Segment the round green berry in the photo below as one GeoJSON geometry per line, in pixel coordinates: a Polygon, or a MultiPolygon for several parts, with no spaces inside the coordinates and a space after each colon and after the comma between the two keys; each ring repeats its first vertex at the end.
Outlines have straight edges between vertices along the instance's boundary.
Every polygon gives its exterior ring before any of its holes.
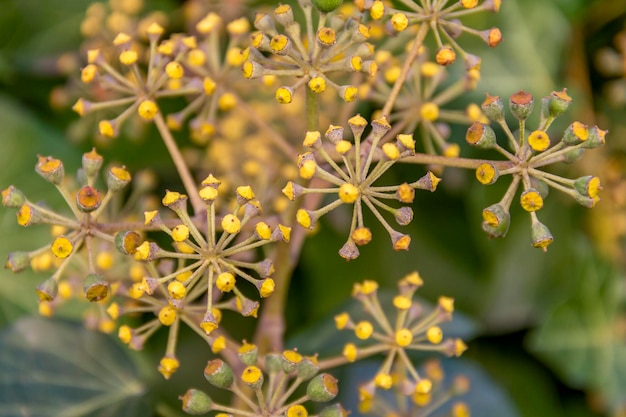
{"type": "Polygon", "coordinates": [[[328,13],[331,12],[339,7],[343,2],[343,0],[312,0],[313,5],[320,11],[324,13],[328,13]]]}

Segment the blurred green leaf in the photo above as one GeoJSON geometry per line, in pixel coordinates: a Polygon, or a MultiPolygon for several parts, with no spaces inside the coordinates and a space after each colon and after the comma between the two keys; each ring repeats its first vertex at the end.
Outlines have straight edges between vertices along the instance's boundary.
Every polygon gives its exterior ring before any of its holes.
{"type": "Polygon", "coordinates": [[[569,23],[556,2],[548,2],[541,0],[515,0],[504,2],[494,24],[501,29],[504,40],[493,53],[484,54],[481,69],[482,75],[479,89],[497,95],[506,96],[520,89],[543,96],[547,94],[555,88],[555,76],[560,68],[562,53],[570,31],[569,23]]]}
{"type": "Polygon", "coordinates": [[[95,416],[138,417],[152,415],[151,407],[146,397],[147,387],[139,380],[138,369],[128,356],[127,352],[108,336],[85,329],[79,324],[35,318],[23,318],[0,333],[0,416],[12,417],[17,416],[42,417],[62,416],[69,417],[95,416]]]}
{"type": "Polygon", "coordinates": [[[611,266],[591,255],[589,248],[578,251],[579,262],[562,272],[575,282],[576,290],[553,309],[540,327],[529,336],[529,348],[543,359],[571,386],[597,392],[606,402],[609,408],[614,410],[621,409],[626,406],[626,338],[624,332],[624,316],[619,304],[623,301],[623,291],[619,291],[624,281],[611,266]]]}
{"type": "MultiPolygon", "coordinates": [[[[449,384],[454,377],[462,375],[468,378],[470,382],[470,389],[468,393],[453,398],[428,416],[438,417],[451,415],[450,408],[456,401],[464,401],[469,407],[471,415],[482,416],[515,417],[520,416],[514,404],[504,390],[477,364],[463,359],[446,359],[441,361],[446,377],[443,384],[449,384]]],[[[362,415],[358,410],[358,392],[357,387],[364,382],[371,379],[377,372],[381,364],[374,361],[361,361],[353,364],[345,369],[338,377],[343,388],[339,394],[339,399],[343,406],[352,412],[352,416],[358,417],[362,415]]],[[[395,404],[395,397],[391,398],[391,392],[385,393],[378,390],[377,395],[383,395],[390,404],[395,404]],[[389,393],[389,399],[384,395],[389,393]]]]}

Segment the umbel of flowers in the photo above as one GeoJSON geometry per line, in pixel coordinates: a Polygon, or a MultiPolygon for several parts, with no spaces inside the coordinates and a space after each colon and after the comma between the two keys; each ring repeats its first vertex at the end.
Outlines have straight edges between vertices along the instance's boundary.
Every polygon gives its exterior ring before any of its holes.
{"type": "Polygon", "coordinates": [[[116,194],[130,183],[131,176],[124,166],[112,166],[106,173],[107,191],[103,193],[97,187],[96,181],[103,163],[103,158],[94,149],[82,156],[82,167],[75,178],[79,189],[74,189],[65,174],[65,169],[62,161],[51,156],[39,156],[35,168],[36,172],[47,181],[54,185],[65,201],[71,214],[59,214],[42,202],[32,202],[18,189],[12,186],[2,191],[2,202],[5,207],[17,208],[17,221],[19,225],[26,227],[43,224],[52,226],[54,237],[52,242],[34,250],[13,252],[9,253],[5,266],[14,272],[18,272],[37,264],[41,258],[50,253],[54,256],[48,259],[55,267],[55,272],[50,277],[37,287],[37,293],[41,302],[49,302],[55,299],[61,281],[66,274],[70,265],[87,265],[82,281],[85,298],[93,302],[103,300],[110,293],[110,284],[101,273],[100,263],[98,261],[99,241],[111,244],[115,238],[106,229],[107,222],[103,214],[116,194]],[[84,256],[80,263],[77,259],[84,256]]]}
{"type": "Polygon", "coordinates": [[[95,102],[80,98],[72,108],[81,116],[98,111],[124,107],[125,109],[113,119],[102,119],[97,122],[100,135],[110,138],[118,136],[122,123],[135,113],[147,122],[160,117],[157,100],[174,97],[190,98],[190,102],[180,111],[167,116],[167,126],[174,131],[180,129],[185,121],[195,114],[190,123],[192,139],[198,143],[203,143],[216,132],[217,112],[231,110],[237,104],[237,96],[232,90],[234,81],[227,81],[230,73],[244,62],[248,52],[237,46],[248,32],[249,24],[246,19],[240,19],[225,25],[217,14],[211,13],[196,24],[197,36],[174,35],[169,39],[161,39],[164,29],[154,21],[146,30],[149,41],[147,67],[144,72],[144,63],[129,34],[122,32],[115,37],[113,44],[117,49],[118,65],[109,61],[99,49],[89,50],[87,56],[88,64],[80,71],[83,83],[96,85],[109,95],[108,99],[95,102]],[[223,61],[219,38],[224,25],[230,40],[223,61]]]}
{"type": "Polygon", "coordinates": [[[161,203],[176,214],[176,219],[162,219],[158,211],[145,212],[145,227],[164,231],[172,241],[173,250],[164,249],[155,242],[142,239],[138,233],[130,231],[119,232],[116,238],[119,250],[145,263],[150,275],[129,287],[128,296],[135,301],[122,309],[126,313],[151,311],[157,317],[134,330],[125,325],[119,328],[119,338],[138,350],[150,335],[161,326],[170,326],[170,341],[160,370],[167,377],[177,369],[178,363],[175,353],[178,326],[182,320],[210,343],[214,342],[214,337],[207,337],[217,329],[224,309],[234,310],[245,316],[256,317],[260,302],[247,298],[239,288],[240,281],[246,281],[254,286],[262,298],[270,296],[274,292],[275,283],[271,277],[274,271],[274,266],[270,259],[254,262],[242,259],[241,254],[253,255],[254,249],[279,241],[289,242],[291,228],[281,225],[271,226],[262,220],[250,224],[261,212],[261,208],[250,186],[241,186],[236,189],[237,203],[232,211],[222,216],[216,214],[216,203],[220,181],[210,174],[202,183],[199,194],[206,205],[205,217],[206,223],[204,231],[192,220],[187,211],[187,196],[168,190],[161,203]],[[222,300],[222,294],[233,293],[233,297],[222,300]]]}
{"type": "Polygon", "coordinates": [[[392,128],[385,117],[371,121],[372,130],[368,135],[362,136],[368,124],[366,119],[357,114],[348,121],[355,143],[344,139],[344,129],[339,126],[330,126],[325,133],[328,144],[322,142],[321,133],[317,131],[307,131],[303,145],[313,150],[299,156],[298,161],[300,177],[306,180],[315,178],[331,184],[328,188],[305,187],[290,181],[282,191],[291,201],[304,194],[317,193],[334,195],[338,197],[330,203],[316,210],[299,209],[297,213],[297,221],[301,226],[312,229],[321,216],[344,204],[352,204],[353,208],[352,219],[348,239],[338,253],[348,261],[359,256],[358,246],[368,244],[372,238],[371,230],[364,225],[363,206],[367,207],[388,232],[395,250],[409,250],[410,236],[396,231],[381,214],[381,210],[390,213],[399,225],[406,225],[412,221],[414,211],[409,207],[393,208],[381,200],[396,200],[406,204],[414,201],[415,189],[434,191],[440,179],[430,172],[414,182],[391,186],[375,186],[375,182],[393,165],[404,158],[414,154],[415,144],[412,135],[398,134],[393,142],[384,135],[392,128]]]}
{"type": "Polygon", "coordinates": [[[497,46],[502,40],[502,35],[498,27],[480,31],[464,25],[459,19],[468,15],[484,11],[498,12],[501,4],[501,0],[487,0],[479,4],[479,0],[441,1],[420,0],[416,1],[404,1],[400,2],[404,10],[388,4],[381,0],[358,0],[357,3],[362,11],[369,11],[369,16],[373,21],[385,20],[387,30],[393,33],[401,33],[413,26],[418,26],[418,47],[422,45],[427,33],[432,32],[438,49],[436,55],[436,62],[441,65],[449,65],[455,61],[458,54],[462,57],[468,70],[478,68],[480,64],[480,58],[467,52],[457,43],[456,38],[465,33],[478,37],[492,47],[497,46]]]}
{"type": "Polygon", "coordinates": [[[378,354],[384,354],[385,358],[376,375],[359,387],[360,406],[363,411],[369,410],[376,397],[376,390],[389,390],[394,388],[405,397],[410,397],[414,404],[422,407],[430,403],[433,385],[432,379],[419,373],[408,354],[412,351],[440,352],[448,356],[459,356],[467,349],[462,340],[454,338],[446,338],[439,324],[451,320],[454,309],[454,300],[448,297],[440,297],[437,306],[429,312],[412,298],[423,282],[418,272],[413,272],[398,282],[399,293],[392,300],[395,318],[388,317],[378,297],[378,284],[374,281],[368,280],[354,285],[353,297],[360,302],[369,318],[360,320],[353,319],[348,313],[342,313],[334,317],[338,330],[352,330],[360,343],[347,343],[343,349],[343,356],[349,363],[378,354]]]}
{"type": "Polygon", "coordinates": [[[574,179],[566,178],[544,171],[544,167],[561,162],[571,163],[579,159],[587,149],[591,149],[604,145],[606,132],[596,126],[589,127],[577,121],[573,122],[563,133],[559,140],[552,140],[547,132],[553,121],[567,109],[571,101],[565,90],[553,94],[542,99],[538,126],[530,132],[526,125],[526,120],[533,111],[534,101],[532,95],[521,90],[509,98],[510,111],[518,121],[519,127],[515,134],[511,131],[504,117],[504,102],[499,96],[488,96],[481,106],[485,114],[492,120],[500,125],[505,133],[509,150],[505,149],[497,143],[495,131],[488,125],[477,121],[467,130],[466,139],[469,144],[480,148],[496,150],[507,158],[508,162],[504,166],[493,161],[481,163],[476,170],[476,178],[484,185],[494,184],[500,176],[511,175],[512,179],[511,183],[501,200],[483,210],[483,229],[493,237],[502,237],[507,233],[510,221],[509,209],[520,186],[522,190],[519,200],[521,207],[530,214],[532,245],[546,251],[547,247],[554,240],[550,231],[538,218],[537,213],[543,206],[550,187],[570,196],[581,205],[591,208],[599,201],[599,193],[602,188],[598,177],[590,175],[574,179]]]}
{"type": "Polygon", "coordinates": [[[255,19],[254,26],[258,31],[252,34],[250,55],[242,67],[244,77],[251,79],[269,76],[288,77],[297,79],[293,84],[280,86],[276,91],[275,96],[278,103],[287,104],[292,102],[295,92],[306,85],[310,91],[317,94],[322,93],[328,88],[334,89],[345,102],[354,101],[358,94],[357,86],[347,84],[342,85],[332,80],[331,74],[363,72],[374,76],[378,68],[372,59],[373,47],[366,42],[370,36],[368,27],[352,19],[347,19],[336,13],[326,14],[306,0],[297,2],[305,17],[304,28],[294,17],[294,11],[289,4],[280,4],[274,9],[273,18],[268,14],[258,13],[255,19]],[[282,26],[282,31],[276,27],[275,20],[282,26]],[[317,18],[317,26],[314,26],[314,14],[317,18]]]}
{"type": "MultiPolygon", "coordinates": [[[[241,406],[236,408],[222,404],[213,400],[203,391],[196,389],[190,389],[181,398],[184,412],[196,415],[205,414],[211,411],[217,411],[219,416],[229,416],[252,417],[256,416],[273,417],[307,417],[309,413],[307,403],[326,403],[334,399],[338,393],[338,380],[328,373],[319,373],[317,357],[305,357],[296,350],[286,350],[281,353],[271,353],[260,357],[256,346],[244,342],[239,348],[237,353],[244,367],[242,371],[236,373],[226,362],[220,359],[215,359],[208,362],[204,370],[204,375],[208,382],[215,387],[229,391],[240,401],[241,406]],[[294,397],[295,390],[306,384],[306,389],[303,395],[294,397]]],[[[349,414],[338,404],[325,407],[320,413],[319,417],[345,417],[349,414]]]]}
{"type": "MultiPolygon", "coordinates": [[[[451,131],[451,124],[470,125],[474,121],[488,122],[477,103],[471,103],[464,110],[447,108],[448,104],[465,93],[475,89],[480,77],[480,71],[475,68],[467,71],[463,77],[450,84],[446,82],[450,74],[447,68],[430,61],[425,47],[413,62],[405,83],[387,117],[390,124],[401,126],[403,131],[412,132],[419,132],[418,148],[427,154],[440,154],[451,157],[457,157],[461,153],[459,144],[448,141],[451,131]]],[[[391,93],[393,84],[397,81],[400,75],[403,55],[395,56],[387,51],[376,54],[376,61],[380,68],[379,75],[370,80],[363,89],[363,95],[381,106],[385,104],[391,93]]]]}

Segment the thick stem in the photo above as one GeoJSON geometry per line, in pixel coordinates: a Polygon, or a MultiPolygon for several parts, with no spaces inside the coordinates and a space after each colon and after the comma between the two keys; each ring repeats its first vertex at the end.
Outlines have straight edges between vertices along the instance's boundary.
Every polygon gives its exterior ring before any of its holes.
{"type": "MultiPolygon", "coordinates": [[[[260,354],[275,351],[283,351],[283,337],[285,330],[285,321],[284,312],[291,277],[294,269],[297,264],[304,241],[306,230],[296,226],[293,231],[289,245],[285,244],[278,244],[273,263],[278,266],[274,279],[276,291],[266,301],[260,317],[254,339],[260,354]]],[[[306,87],[306,100],[307,130],[312,131],[318,130],[319,125],[318,96],[306,87]]],[[[295,215],[299,206],[292,203],[284,214],[284,218],[288,226],[294,226],[295,215]]],[[[321,200],[321,195],[311,194],[304,197],[304,206],[309,209],[317,207],[321,200]]]]}
{"type": "Polygon", "coordinates": [[[475,169],[483,163],[490,163],[500,170],[504,170],[513,167],[514,163],[507,161],[500,161],[451,157],[429,154],[417,153],[417,154],[404,158],[398,161],[400,163],[411,163],[425,165],[439,165],[447,167],[452,167],[470,169],[475,169]]]}
{"type": "Polygon", "coordinates": [[[205,205],[198,193],[196,183],[177,145],[160,112],[154,117],[154,122],[172,159],[186,191],[190,199],[195,215],[205,210],[205,205]]]}

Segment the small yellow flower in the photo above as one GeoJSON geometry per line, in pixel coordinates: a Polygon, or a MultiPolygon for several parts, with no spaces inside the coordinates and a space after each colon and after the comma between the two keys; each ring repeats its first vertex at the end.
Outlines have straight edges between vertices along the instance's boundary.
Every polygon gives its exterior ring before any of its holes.
{"type": "Polygon", "coordinates": [[[27,204],[23,204],[17,212],[17,223],[21,226],[28,226],[33,218],[33,209],[27,204]]]}
{"type": "Polygon", "coordinates": [[[275,283],[273,279],[271,278],[266,278],[261,285],[259,292],[260,296],[263,298],[269,297],[274,291],[275,289],[275,283]]]}
{"type": "Polygon", "coordinates": [[[423,119],[430,121],[436,121],[439,116],[439,108],[437,104],[430,102],[428,102],[423,104],[420,110],[421,115],[423,119]]]}
{"type": "Polygon", "coordinates": [[[384,16],[385,12],[385,7],[383,1],[379,0],[375,0],[372,5],[370,9],[370,15],[373,20],[379,20],[384,16]]]}
{"type": "Polygon", "coordinates": [[[214,341],[211,347],[212,352],[216,354],[220,352],[226,348],[226,340],[224,336],[218,336],[214,341]]]}
{"type": "Polygon", "coordinates": [[[532,149],[536,151],[541,152],[545,151],[550,145],[550,139],[546,132],[539,130],[535,130],[529,135],[528,139],[528,143],[532,149]]]}
{"type": "Polygon", "coordinates": [[[201,188],[198,193],[203,200],[207,202],[212,202],[216,199],[218,195],[218,191],[216,188],[209,186],[201,188]]]}
{"type": "Polygon", "coordinates": [[[350,362],[354,362],[358,356],[358,348],[352,343],[347,343],[344,347],[343,351],[342,352],[343,356],[350,362]]]}
{"type": "Polygon", "coordinates": [[[455,339],[455,356],[460,357],[464,351],[465,352],[467,349],[467,345],[460,339],[455,339]]]}
{"type": "Polygon", "coordinates": [[[182,78],[184,74],[184,70],[182,65],[179,62],[173,61],[167,64],[165,68],[165,73],[166,71],[167,76],[173,79],[178,79],[182,78]]]}
{"type": "Polygon", "coordinates": [[[594,176],[589,181],[587,185],[587,191],[588,195],[592,198],[596,198],[602,188],[601,183],[599,178],[594,176]]]}
{"type": "Polygon", "coordinates": [[[405,30],[408,26],[409,21],[405,13],[398,12],[393,14],[391,19],[391,23],[393,27],[396,31],[401,32],[405,30]]]}
{"type": "Polygon", "coordinates": [[[330,28],[325,27],[318,30],[317,35],[317,39],[320,44],[325,47],[329,47],[335,44],[336,40],[336,34],[334,30],[330,28]]]}
{"type": "Polygon", "coordinates": [[[190,232],[188,226],[182,224],[175,226],[172,230],[172,237],[174,241],[178,242],[182,242],[188,239],[190,232]]]}
{"type": "Polygon", "coordinates": [[[111,121],[105,120],[103,120],[98,123],[98,128],[100,135],[111,138],[116,136],[116,129],[114,125],[111,121]]]}
{"type": "Polygon", "coordinates": [[[358,96],[358,88],[354,86],[343,86],[341,90],[341,95],[342,99],[346,102],[351,102],[355,100],[358,96]]]}
{"type": "Polygon", "coordinates": [[[289,39],[286,35],[279,34],[271,38],[269,45],[273,52],[277,54],[285,54],[288,50],[290,43],[289,39]]]}
{"type": "Polygon", "coordinates": [[[299,174],[301,178],[306,179],[311,179],[315,173],[317,169],[317,165],[314,159],[307,159],[302,162],[302,163],[299,168],[299,174]]]}
{"type": "Polygon", "coordinates": [[[369,243],[372,239],[372,235],[371,230],[365,227],[360,227],[355,229],[351,236],[351,237],[357,245],[361,246],[369,243]]]}
{"type": "Polygon", "coordinates": [[[290,406],[285,413],[286,417],[308,417],[308,413],[305,407],[301,405],[293,405],[295,406],[290,406]]]}
{"type": "Polygon", "coordinates": [[[432,382],[428,379],[422,379],[417,382],[415,389],[415,392],[421,394],[427,394],[431,392],[432,388],[432,382]]]}
{"type": "Polygon", "coordinates": [[[443,333],[440,327],[436,326],[432,326],[427,330],[426,334],[427,340],[433,344],[438,344],[442,341],[443,337],[443,333]]]}
{"type": "Polygon", "coordinates": [[[158,318],[161,324],[165,326],[171,326],[175,321],[177,317],[177,313],[175,309],[169,305],[164,307],[160,310],[158,314],[158,318]]]}
{"type": "Polygon", "coordinates": [[[236,282],[235,277],[232,273],[228,272],[224,272],[219,274],[216,280],[216,285],[219,290],[223,292],[230,292],[235,286],[236,282]]]}
{"type": "Polygon", "coordinates": [[[93,64],[89,64],[81,70],[81,81],[85,83],[89,83],[94,80],[94,79],[97,74],[97,66],[93,64]]]}
{"type": "Polygon", "coordinates": [[[436,61],[439,65],[446,66],[452,64],[456,59],[456,54],[453,49],[452,49],[448,47],[444,47],[440,49],[439,49],[436,55],[436,61]]]}
{"type": "Polygon", "coordinates": [[[377,387],[383,389],[383,390],[387,390],[391,388],[393,380],[391,375],[386,373],[378,373],[375,377],[374,382],[377,387]]]}
{"type": "Polygon", "coordinates": [[[284,87],[279,87],[276,91],[275,96],[276,100],[281,104],[288,104],[292,102],[293,98],[293,90],[292,88],[283,86],[284,87]]]}
{"type": "Polygon", "coordinates": [[[151,100],[143,100],[140,104],[137,111],[140,117],[145,120],[151,120],[155,117],[159,110],[155,102],[151,100]]]}
{"type": "Polygon", "coordinates": [[[178,369],[180,364],[178,360],[175,357],[167,356],[162,358],[159,366],[158,371],[163,375],[165,379],[169,379],[174,372],[178,369]]]}
{"type": "Polygon", "coordinates": [[[141,282],[137,282],[133,284],[129,288],[128,292],[128,296],[132,298],[133,299],[138,299],[142,297],[144,293],[144,291],[141,282]]]}
{"type": "Polygon", "coordinates": [[[59,236],[52,242],[51,247],[51,251],[56,257],[60,259],[64,259],[68,257],[72,253],[73,249],[73,245],[70,240],[63,236],[59,236]]]}
{"type": "Polygon", "coordinates": [[[325,91],[326,87],[326,82],[323,77],[317,76],[318,77],[314,77],[310,80],[309,81],[308,85],[311,90],[312,91],[316,93],[322,93],[325,91]]]}
{"type": "Polygon", "coordinates": [[[125,50],[120,53],[119,58],[120,63],[124,65],[128,66],[132,65],[136,63],[138,59],[138,55],[136,51],[132,50],[125,50]]]}
{"type": "Polygon", "coordinates": [[[371,336],[373,332],[373,328],[372,324],[368,321],[360,321],[355,327],[355,333],[356,337],[362,340],[367,340],[371,336]]]}
{"type": "Polygon", "coordinates": [[[454,310],[454,299],[450,297],[442,296],[438,298],[438,304],[445,312],[452,313],[454,310]]]}
{"type": "Polygon", "coordinates": [[[399,235],[397,236],[399,237],[391,239],[393,240],[393,246],[394,250],[398,251],[403,250],[408,250],[411,241],[411,237],[408,235],[399,235]]]}
{"type": "Polygon", "coordinates": [[[382,145],[382,149],[385,156],[391,160],[397,160],[401,157],[400,151],[397,145],[393,143],[386,143],[382,145]]]}
{"type": "Polygon", "coordinates": [[[338,193],[339,197],[343,202],[348,204],[353,203],[359,198],[360,192],[358,188],[352,184],[348,183],[345,183],[340,186],[338,193]]]}
{"type": "Polygon", "coordinates": [[[173,280],[168,284],[167,288],[168,294],[169,294],[171,298],[179,300],[184,298],[186,293],[186,289],[185,287],[181,282],[177,280],[173,280]]]}
{"type": "Polygon", "coordinates": [[[131,340],[132,336],[132,331],[130,327],[126,325],[123,325],[119,327],[118,332],[118,337],[122,343],[127,344],[129,344],[131,340]]]}
{"type": "Polygon", "coordinates": [[[203,90],[206,95],[209,96],[213,94],[217,86],[216,82],[212,79],[209,77],[205,77],[203,81],[203,90]]]}
{"type": "Polygon", "coordinates": [[[334,318],[337,329],[340,330],[344,329],[349,322],[350,320],[348,313],[342,313],[340,314],[335,316],[334,318]]]}
{"type": "Polygon", "coordinates": [[[460,1],[462,6],[467,9],[475,8],[478,4],[478,0],[462,0],[460,1]]]}
{"type": "Polygon", "coordinates": [[[99,269],[106,270],[110,269],[113,265],[114,259],[112,253],[108,251],[104,251],[97,254],[96,259],[96,265],[99,269]]]}
{"type": "Polygon", "coordinates": [[[262,372],[258,367],[254,366],[247,366],[242,373],[241,379],[244,383],[248,385],[255,386],[263,381],[263,376],[262,372]]]}
{"type": "Polygon", "coordinates": [[[250,186],[238,186],[236,190],[237,195],[246,200],[247,201],[251,200],[255,198],[255,194],[250,186]]]}
{"type": "Polygon", "coordinates": [[[401,347],[405,347],[411,344],[413,337],[413,336],[412,332],[408,329],[404,328],[405,329],[400,329],[396,331],[395,336],[396,344],[401,347]]]}
{"type": "Polygon", "coordinates": [[[443,150],[443,152],[444,156],[452,158],[458,157],[460,153],[460,147],[459,145],[455,143],[450,143],[452,144],[446,144],[443,150]]]}
{"type": "Polygon", "coordinates": [[[458,402],[453,405],[452,410],[452,417],[470,417],[470,412],[469,408],[466,403],[460,402],[458,402]]]}
{"type": "Polygon", "coordinates": [[[262,239],[265,240],[269,240],[271,237],[272,232],[271,228],[267,223],[263,222],[260,222],[256,224],[255,229],[256,234],[262,239]]]}
{"type": "Polygon", "coordinates": [[[496,167],[489,163],[481,163],[476,170],[476,177],[478,181],[485,185],[493,184],[497,178],[497,172],[496,167]]]}
{"type": "Polygon", "coordinates": [[[523,192],[520,201],[521,205],[526,211],[531,212],[537,211],[543,207],[543,199],[538,191],[530,189],[523,192]]]}
{"type": "Polygon", "coordinates": [[[397,309],[402,310],[407,310],[411,307],[412,303],[411,299],[409,297],[401,295],[397,295],[399,296],[395,296],[393,300],[393,304],[397,309]]]}
{"type": "Polygon", "coordinates": [[[227,214],[222,220],[221,224],[224,231],[228,233],[233,234],[238,233],[241,229],[241,223],[239,219],[235,215],[231,214],[227,214]]]}
{"type": "Polygon", "coordinates": [[[575,136],[581,141],[585,141],[588,139],[589,135],[589,130],[587,126],[577,121],[572,123],[572,130],[575,136]]]}
{"type": "Polygon", "coordinates": [[[296,219],[297,221],[302,227],[311,229],[312,225],[312,219],[309,213],[304,209],[299,209],[296,214],[296,219]]]}

